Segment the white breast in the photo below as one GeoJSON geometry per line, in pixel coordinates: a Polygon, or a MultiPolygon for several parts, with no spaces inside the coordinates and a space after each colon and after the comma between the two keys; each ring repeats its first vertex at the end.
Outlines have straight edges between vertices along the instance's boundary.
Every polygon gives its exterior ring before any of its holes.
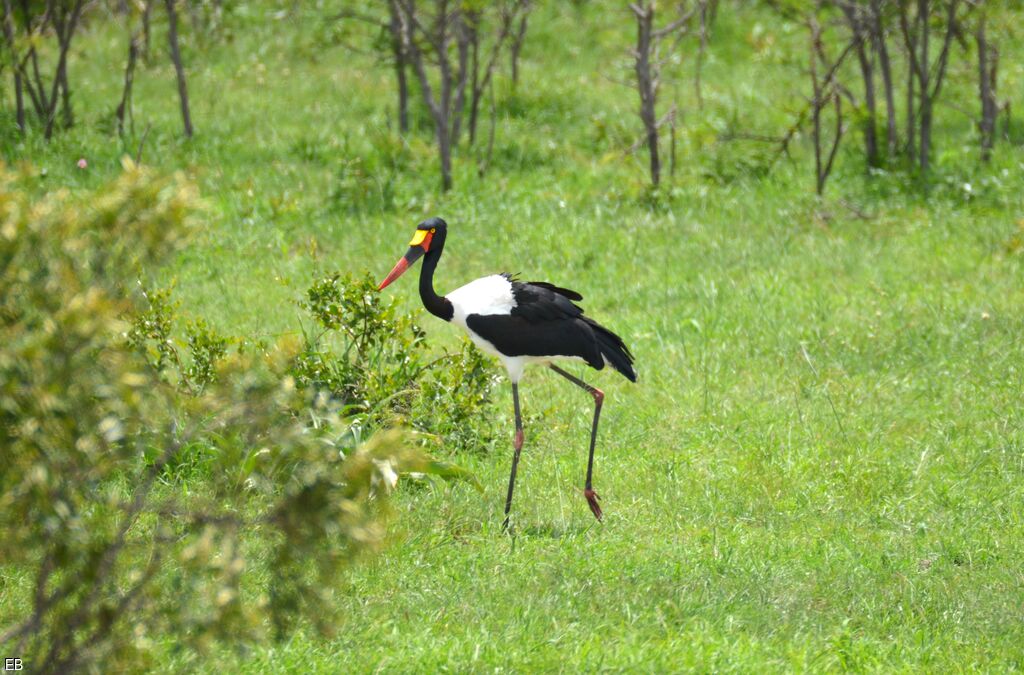
{"type": "Polygon", "coordinates": [[[490,275],[473,281],[447,294],[446,298],[451,302],[454,311],[452,322],[467,330],[466,317],[471,314],[484,315],[509,314],[516,305],[512,290],[512,283],[502,275],[490,275]]]}
{"type": "Polygon", "coordinates": [[[493,344],[476,333],[467,326],[466,319],[469,315],[509,315],[517,305],[512,290],[512,283],[502,275],[491,275],[471,282],[446,295],[453,308],[452,322],[466,330],[473,342],[484,352],[498,357],[506,368],[512,382],[518,383],[526,366],[533,364],[547,365],[558,359],[583,360],[574,356],[509,356],[501,353],[493,344]]]}

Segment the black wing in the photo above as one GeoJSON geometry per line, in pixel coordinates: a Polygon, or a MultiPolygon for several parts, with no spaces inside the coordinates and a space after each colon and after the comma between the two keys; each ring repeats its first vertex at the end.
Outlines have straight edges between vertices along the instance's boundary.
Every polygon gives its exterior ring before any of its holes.
{"type": "Polygon", "coordinates": [[[530,295],[535,294],[539,288],[565,297],[572,301],[583,301],[583,296],[579,293],[570,289],[562,288],[548,282],[538,281],[522,282],[518,280],[517,274],[507,273],[499,274],[513,284],[513,293],[517,295],[523,293],[530,295]]]}
{"type": "Polygon", "coordinates": [[[502,353],[509,356],[578,356],[592,367],[601,370],[607,361],[629,379],[635,381],[636,376],[632,367],[633,357],[618,336],[584,315],[583,310],[571,301],[583,299],[579,293],[544,282],[518,282],[510,279],[516,305],[508,315],[468,315],[466,326],[491,343],[502,353]]]}
{"type": "Polygon", "coordinates": [[[582,300],[582,296],[574,291],[560,288],[544,282],[526,282],[512,281],[512,293],[516,305],[511,311],[512,316],[521,316],[531,322],[546,321],[578,317],[583,314],[583,310],[571,301],[582,300]]]}
{"type": "MultiPolygon", "coordinates": [[[[536,287],[548,290],[565,297],[570,300],[578,302],[583,300],[583,296],[577,292],[573,290],[562,288],[546,282],[536,281],[530,281],[532,282],[521,283],[518,285],[536,287]]],[[[514,285],[520,282],[514,282],[514,285]]]]}

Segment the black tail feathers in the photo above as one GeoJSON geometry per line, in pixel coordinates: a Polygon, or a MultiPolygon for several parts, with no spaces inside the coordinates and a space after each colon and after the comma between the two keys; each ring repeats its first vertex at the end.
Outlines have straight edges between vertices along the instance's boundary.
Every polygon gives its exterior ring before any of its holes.
{"type": "Polygon", "coordinates": [[[587,319],[595,335],[600,353],[606,363],[610,365],[633,383],[637,381],[637,375],[633,367],[634,358],[630,351],[619,336],[594,321],[587,319]]]}

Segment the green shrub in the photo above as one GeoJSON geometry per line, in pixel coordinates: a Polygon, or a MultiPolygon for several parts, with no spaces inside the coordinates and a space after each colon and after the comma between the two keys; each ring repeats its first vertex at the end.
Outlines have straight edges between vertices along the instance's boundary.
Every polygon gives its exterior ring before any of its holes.
{"type": "Polygon", "coordinates": [[[220,334],[201,318],[191,319],[185,329],[188,358],[182,358],[174,333],[177,311],[179,303],[173,300],[170,289],[148,289],[144,287],[141,293],[145,306],[131,317],[130,328],[127,333],[127,344],[144,356],[154,370],[165,378],[172,378],[183,391],[198,395],[215,377],[215,366],[226,354],[232,340],[220,334]]]}
{"type": "Polygon", "coordinates": [[[145,292],[142,304],[131,284],[186,239],[189,215],[198,197],[181,176],[159,177],[126,162],[124,174],[107,188],[79,200],[61,191],[34,200],[19,177],[0,172],[0,446],[5,450],[0,471],[0,559],[11,574],[4,590],[21,599],[4,605],[21,609],[16,616],[0,615],[0,650],[23,657],[34,672],[65,672],[99,667],[116,671],[147,667],[156,635],[172,632],[188,647],[201,648],[214,640],[257,639],[269,630],[280,638],[304,618],[325,632],[332,626],[332,594],[350,561],[383,542],[389,497],[401,473],[411,471],[473,480],[458,468],[429,459],[400,429],[360,434],[338,405],[313,387],[298,387],[292,374],[303,347],[289,340],[261,349],[229,350],[229,342],[198,319],[185,325],[188,356],[181,359],[174,333],[176,305],[166,291],[145,292]],[[165,483],[171,468],[195,461],[204,463],[203,482],[184,488],[165,483]]]}
{"type": "Polygon", "coordinates": [[[302,350],[295,362],[293,373],[299,386],[327,393],[352,414],[363,415],[373,427],[401,418],[409,421],[415,428],[443,438],[450,451],[479,450],[490,446],[493,426],[480,423],[482,411],[490,404],[490,393],[498,375],[493,365],[466,340],[458,352],[438,354],[428,351],[425,333],[413,316],[397,313],[394,300],[389,301],[377,291],[375,282],[368,274],[358,278],[337,273],[315,280],[300,303],[315,323],[305,331],[302,350]]]}

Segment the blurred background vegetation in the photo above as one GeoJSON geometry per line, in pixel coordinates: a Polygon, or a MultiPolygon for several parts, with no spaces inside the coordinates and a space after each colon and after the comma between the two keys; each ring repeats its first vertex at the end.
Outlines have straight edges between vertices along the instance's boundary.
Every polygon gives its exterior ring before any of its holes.
{"type": "Polygon", "coordinates": [[[1021,667],[1021,357],[1021,253],[1024,249],[1021,3],[1011,0],[418,1],[4,0],[0,112],[0,532],[0,656],[24,657],[29,672],[165,669],[500,669],[1004,669],[1021,667]],[[581,289],[589,311],[623,334],[638,356],[640,388],[601,380],[610,397],[598,480],[612,517],[598,529],[569,487],[582,469],[585,402],[538,377],[529,384],[523,534],[513,543],[496,533],[511,422],[497,369],[451,331],[422,320],[412,284],[396,287],[394,301],[373,291],[417,220],[438,213],[454,226],[443,277],[462,280],[503,269],[581,289]],[[384,557],[351,562],[392,542],[384,557]]]}

